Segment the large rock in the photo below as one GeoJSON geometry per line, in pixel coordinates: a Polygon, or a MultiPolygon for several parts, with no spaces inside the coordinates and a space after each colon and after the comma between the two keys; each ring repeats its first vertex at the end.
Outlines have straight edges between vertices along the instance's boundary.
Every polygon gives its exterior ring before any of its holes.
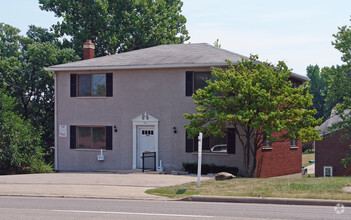
{"type": "Polygon", "coordinates": [[[346,193],[351,193],[351,187],[346,187],[342,188],[342,191],[346,193]]]}
{"type": "Polygon", "coordinates": [[[215,177],[216,180],[224,180],[233,179],[235,176],[230,173],[224,172],[219,172],[221,173],[217,173],[215,177]]]}

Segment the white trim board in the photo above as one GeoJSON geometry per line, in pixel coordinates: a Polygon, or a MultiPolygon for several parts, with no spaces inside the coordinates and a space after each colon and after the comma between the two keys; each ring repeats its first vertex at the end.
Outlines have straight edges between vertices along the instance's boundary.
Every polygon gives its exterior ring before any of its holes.
{"type": "Polygon", "coordinates": [[[330,177],[333,177],[333,167],[331,166],[323,166],[323,177],[326,177],[326,169],[330,169],[330,177]]]}
{"type": "Polygon", "coordinates": [[[150,126],[154,128],[155,142],[156,161],[156,165],[157,167],[159,162],[158,157],[158,124],[159,120],[145,112],[144,114],[140,115],[132,120],[133,128],[133,158],[132,169],[136,169],[137,161],[136,162],[137,156],[137,139],[138,127],[141,126],[150,126]]]}

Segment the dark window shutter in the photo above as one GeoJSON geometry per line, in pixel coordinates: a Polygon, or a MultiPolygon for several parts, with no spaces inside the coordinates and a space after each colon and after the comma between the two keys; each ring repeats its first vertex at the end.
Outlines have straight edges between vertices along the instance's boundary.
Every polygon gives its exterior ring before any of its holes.
{"type": "Polygon", "coordinates": [[[77,85],[77,74],[71,74],[70,77],[70,96],[72,97],[76,97],[77,85]]]}
{"type": "Polygon", "coordinates": [[[112,150],[112,126],[106,126],[106,150],[112,150]]]}
{"type": "Polygon", "coordinates": [[[111,97],[113,96],[113,74],[111,73],[106,73],[106,96],[111,97]]]}
{"type": "Polygon", "coordinates": [[[210,137],[204,137],[202,143],[202,150],[210,150],[210,137]]]}
{"type": "Polygon", "coordinates": [[[187,131],[186,134],[186,152],[193,152],[193,139],[189,139],[188,136],[187,131]]]}
{"type": "Polygon", "coordinates": [[[193,140],[194,142],[193,147],[194,145],[193,150],[194,148],[194,152],[198,152],[198,134],[193,140]]]}
{"type": "Polygon", "coordinates": [[[76,126],[70,126],[70,149],[75,149],[76,147],[76,126]]]}
{"type": "Polygon", "coordinates": [[[186,71],[186,96],[192,96],[193,92],[193,71],[186,71]]]}
{"type": "Polygon", "coordinates": [[[227,131],[227,153],[230,154],[235,154],[235,149],[236,151],[235,146],[236,148],[235,143],[235,129],[233,128],[228,128],[227,131]]]}

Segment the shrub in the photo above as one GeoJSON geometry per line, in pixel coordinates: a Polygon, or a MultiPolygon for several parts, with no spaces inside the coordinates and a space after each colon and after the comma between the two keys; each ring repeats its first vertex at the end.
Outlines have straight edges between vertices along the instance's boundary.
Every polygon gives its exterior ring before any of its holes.
{"type": "Polygon", "coordinates": [[[309,142],[307,143],[303,143],[302,146],[302,152],[304,152],[308,151],[309,153],[313,152],[314,148],[313,146],[313,142],[309,142]]]}
{"type": "Polygon", "coordinates": [[[47,164],[43,159],[39,159],[35,158],[35,159],[31,161],[31,166],[26,169],[27,173],[51,173],[55,170],[53,170],[53,165],[51,164],[47,164]]]}
{"type": "MultiPolygon", "coordinates": [[[[236,167],[220,166],[213,164],[202,164],[201,169],[201,174],[207,175],[205,174],[212,173],[227,172],[232,174],[236,176],[238,172],[238,168],[236,167]]],[[[197,172],[197,162],[185,162],[182,164],[184,170],[189,173],[193,173],[196,174],[197,172]]]]}

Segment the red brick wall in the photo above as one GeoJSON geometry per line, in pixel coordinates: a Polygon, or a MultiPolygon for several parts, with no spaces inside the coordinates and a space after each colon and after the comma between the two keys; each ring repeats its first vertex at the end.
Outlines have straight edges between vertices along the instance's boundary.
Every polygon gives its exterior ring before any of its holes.
{"type": "Polygon", "coordinates": [[[345,154],[351,154],[350,143],[351,145],[351,139],[346,139],[342,142],[340,142],[340,132],[336,132],[335,135],[328,134],[324,136],[322,141],[316,141],[315,150],[315,177],[323,177],[323,166],[333,166],[333,176],[343,176],[346,170],[340,161],[347,156],[345,154]]]}
{"type": "Polygon", "coordinates": [[[277,142],[271,144],[272,150],[267,150],[259,149],[257,153],[257,158],[256,177],[262,177],[260,178],[268,177],[279,176],[297,173],[301,173],[302,161],[302,146],[301,142],[297,141],[297,149],[290,149],[290,141],[286,142],[277,142]]]}

